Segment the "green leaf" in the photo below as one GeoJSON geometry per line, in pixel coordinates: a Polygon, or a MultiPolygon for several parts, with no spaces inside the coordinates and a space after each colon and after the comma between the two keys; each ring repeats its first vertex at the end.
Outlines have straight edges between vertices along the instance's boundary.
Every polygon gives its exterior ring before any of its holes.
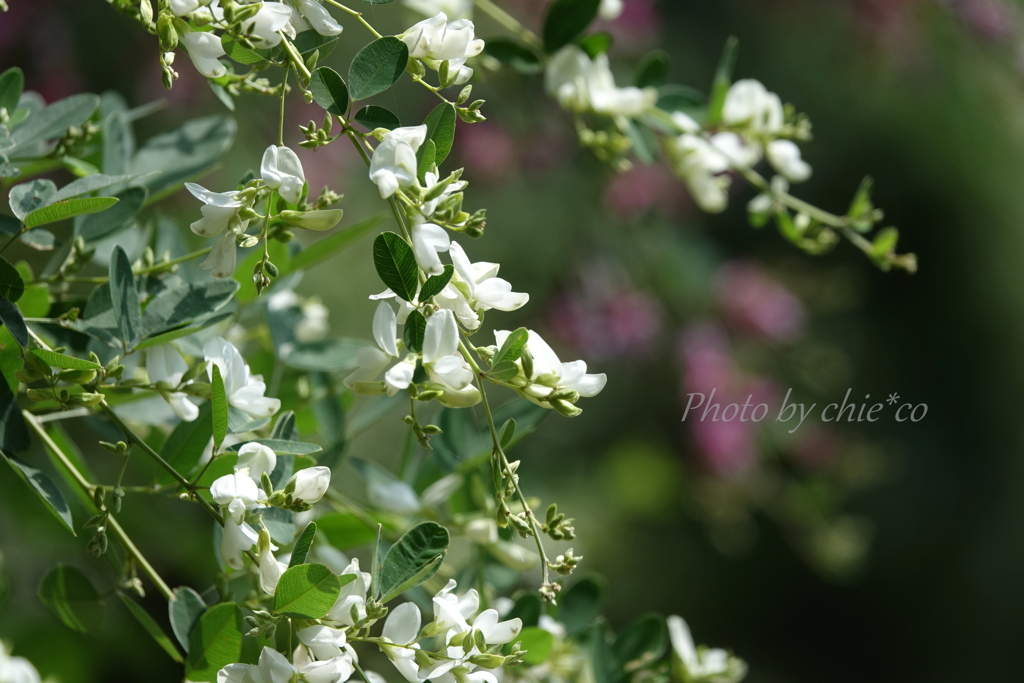
{"type": "Polygon", "coordinates": [[[601,0],[555,0],[551,5],[544,22],[542,34],[544,47],[548,53],[552,53],[573,41],[587,28],[597,15],[601,0]]]}
{"type": "Polygon", "coordinates": [[[84,370],[101,370],[102,366],[94,362],[79,358],[62,354],[47,349],[37,348],[29,351],[49,366],[65,369],[84,370]]]}
{"type": "Polygon", "coordinates": [[[223,603],[214,606],[204,612],[192,629],[185,671],[187,680],[195,682],[215,682],[219,671],[228,664],[238,662],[241,654],[243,635],[243,615],[238,605],[234,603],[223,603]]]}
{"type": "Polygon", "coordinates": [[[249,65],[267,61],[270,56],[270,50],[260,50],[247,48],[241,45],[225,33],[221,38],[221,44],[227,56],[232,60],[242,64],[249,65]]]}
{"type": "Polygon", "coordinates": [[[305,528],[295,543],[289,563],[289,567],[294,567],[304,563],[314,540],[317,528],[316,522],[310,522],[305,528]]]}
{"type": "Polygon", "coordinates": [[[15,340],[23,348],[28,346],[29,340],[28,329],[20,312],[16,306],[5,298],[0,297],[0,320],[7,328],[15,340]]]}
{"type": "Polygon", "coordinates": [[[368,105],[361,108],[354,116],[354,120],[361,125],[371,131],[377,128],[385,128],[391,131],[402,126],[399,117],[389,110],[383,107],[375,105],[368,105]]]}
{"type": "Polygon", "coordinates": [[[506,339],[493,358],[494,365],[502,361],[510,361],[515,362],[520,358],[529,338],[529,332],[524,328],[518,328],[509,334],[506,339]]]}
{"type": "Polygon", "coordinates": [[[228,431],[228,406],[223,379],[218,365],[212,364],[212,426],[215,450],[218,451],[228,431]]]}
{"type": "Polygon", "coordinates": [[[580,48],[584,50],[592,60],[601,54],[608,52],[612,46],[613,40],[612,36],[607,32],[603,31],[578,38],[577,43],[580,48]]]}
{"type": "Polygon", "coordinates": [[[520,598],[516,600],[512,608],[503,619],[510,620],[514,618],[520,618],[524,627],[524,634],[526,629],[537,626],[540,617],[544,612],[544,608],[539,595],[535,592],[524,593],[520,598]]]}
{"type": "Polygon", "coordinates": [[[450,153],[453,144],[457,117],[454,105],[447,103],[442,103],[433,109],[424,122],[427,126],[427,132],[426,139],[435,142],[435,162],[439,167],[450,153]]]}
{"type": "Polygon", "coordinates": [[[590,626],[599,615],[605,598],[606,588],[604,583],[593,577],[587,577],[578,581],[565,591],[560,600],[559,615],[560,621],[565,625],[568,636],[576,635],[590,626]]]}
{"type": "Polygon", "coordinates": [[[118,595],[132,614],[149,634],[164,650],[174,661],[180,664],[184,664],[184,659],[181,654],[170,639],[152,617],[136,602],[119,591],[118,595]]]}
{"type": "Polygon", "coordinates": [[[648,87],[659,87],[665,84],[667,80],[669,63],[667,52],[659,49],[651,52],[646,55],[636,68],[634,79],[634,85],[641,88],[648,87]]]}
{"type": "Polygon", "coordinates": [[[343,116],[348,107],[349,98],[348,90],[342,77],[335,71],[328,66],[316,68],[311,78],[309,87],[315,101],[325,110],[338,116],[343,116]]]}
{"type": "Polygon", "coordinates": [[[327,259],[343,250],[365,235],[371,232],[383,222],[387,216],[382,213],[340,231],[327,238],[314,243],[295,256],[287,266],[281,270],[280,276],[307,269],[327,259]]]}
{"type": "Polygon", "coordinates": [[[539,56],[525,45],[507,38],[494,38],[486,41],[483,53],[489,56],[521,73],[528,74],[535,74],[543,70],[543,64],[539,56]]]}
{"type": "Polygon", "coordinates": [[[411,301],[415,298],[418,285],[418,269],[413,251],[406,241],[400,236],[392,232],[384,232],[375,238],[373,248],[374,264],[379,276],[386,286],[392,290],[396,295],[407,301],[411,301]]]}
{"type": "Polygon", "coordinates": [[[417,153],[418,162],[417,167],[417,176],[421,184],[425,182],[425,174],[432,169],[435,163],[436,153],[436,146],[434,142],[428,139],[422,144],[417,153]]]}
{"type": "Polygon", "coordinates": [[[708,107],[707,120],[707,125],[717,125],[721,120],[725,99],[732,82],[732,75],[737,57],[739,42],[735,36],[731,36],[726,42],[716,72],[708,107]]]}
{"type": "MultiPolygon", "coordinates": [[[[50,477],[14,456],[9,456],[5,453],[0,453],[18,476],[28,485],[56,519],[61,522],[74,536],[73,521],[68,504],[61,491],[50,477]]],[[[1,382],[0,393],[5,391],[10,392],[9,387],[5,389],[7,382],[1,382]]],[[[20,412],[17,419],[22,419],[20,412]]]]}
{"type": "Polygon", "coordinates": [[[516,640],[522,642],[522,650],[526,651],[523,662],[528,665],[535,665],[544,663],[554,646],[554,638],[553,634],[539,627],[525,627],[516,640]]]}
{"type": "Polygon", "coordinates": [[[134,218],[147,199],[147,190],[143,187],[132,187],[118,193],[115,198],[101,197],[69,200],[69,202],[96,202],[95,206],[99,207],[99,202],[107,202],[106,208],[96,208],[97,213],[90,211],[81,212],[88,215],[75,221],[74,233],[76,237],[80,236],[90,245],[120,233],[132,226],[134,218]]]}
{"type": "Polygon", "coordinates": [[[18,219],[22,220],[33,211],[45,205],[57,192],[56,185],[49,179],[37,179],[17,185],[10,190],[8,200],[12,211],[18,219]]]}
{"type": "Polygon", "coordinates": [[[434,522],[423,522],[407,532],[395,544],[390,547],[384,557],[381,571],[379,592],[382,596],[381,601],[385,603],[426,580],[436,572],[445,556],[449,541],[449,535],[446,528],[434,522]]]}
{"type": "Polygon", "coordinates": [[[626,132],[631,142],[634,152],[643,163],[650,165],[657,161],[659,147],[657,138],[653,132],[647,127],[635,120],[629,119],[626,132]]]}
{"type": "Polygon", "coordinates": [[[58,137],[72,126],[79,126],[89,119],[99,106],[100,98],[93,94],[78,94],[55,102],[38,112],[31,114],[27,120],[11,132],[11,141],[15,144],[7,153],[10,158],[18,158],[18,155],[29,150],[34,144],[58,137]]]}
{"type": "Polygon", "coordinates": [[[292,368],[314,372],[335,372],[347,370],[355,367],[357,354],[360,349],[366,346],[366,342],[361,340],[333,338],[309,343],[300,344],[283,359],[284,364],[292,368]]]}
{"type": "Polygon", "coordinates": [[[59,564],[44,577],[38,589],[38,597],[50,613],[72,630],[83,633],[97,630],[102,624],[104,613],[103,601],[87,577],[74,567],[64,564],[59,564]]]}
{"type": "Polygon", "coordinates": [[[273,613],[300,618],[317,619],[324,617],[333,606],[338,597],[342,586],[354,580],[355,576],[338,577],[322,564],[301,564],[289,568],[282,575],[277,585],[273,613]]]}
{"type": "Polygon", "coordinates": [[[228,452],[237,452],[241,447],[247,443],[257,443],[265,446],[271,449],[279,456],[286,455],[303,456],[307,456],[322,452],[323,448],[317,444],[308,443],[296,441],[270,438],[266,439],[258,439],[237,444],[228,448],[228,452]]]}
{"type": "Polygon", "coordinates": [[[118,175],[109,175],[102,173],[95,173],[78,179],[62,187],[47,201],[50,204],[114,186],[141,179],[142,177],[130,174],[118,175]]]}
{"type": "Polygon", "coordinates": [[[423,285],[420,291],[419,297],[421,301],[427,301],[432,297],[440,293],[449,282],[454,272],[454,267],[451,265],[444,265],[444,272],[440,275],[432,276],[427,279],[423,285]]]}
{"type": "Polygon", "coordinates": [[[415,352],[421,352],[425,333],[426,321],[423,315],[418,311],[412,311],[408,317],[404,326],[403,336],[406,347],[415,352]]]}
{"type": "Polygon", "coordinates": [[[7,453],[20,452],[29,449],[30,443],[28,431],[20,407],[8,381],[0,381],[0,449],[7,453]]]}
{"type": "Polygon", "coordinates": [[[699,122],[703,120],[705,113],[706,98],[705,94],[693,88],[675,84],[669,84],[659,88],[659,98],[656,106],[663,111],[671,112],[680,111],[689,115],[699,122]]]}
{"type": "Polygon", "coordinates": [[[24,78],[22,70],[17,67],[12,67],[4,71],[0,76],[0,108],[6,108],[9,114],[13,113],[17,107],[24,85],[24,78]]]}
{"type": "Polygon", "coordinates": [[[120,337],[126,348],[131,347],[138,339],[141,331],[142,317],[135,280],[130,261],[122,247],[118,245],[113,248],[109,268],[110,294],[114,316],[120,333],[120,337]]]}
{"type": "Polygon", "coordinates": [[[198,284],[188,284],[163,290],[152,299],[147,306],[142,322],[143,336],[147,337],[167,331],[219,310],[230,302],[240,286],[234,279],[206,281],[198,284]]]}
{"type": "Polygon", "coordinates": [[[129,169],[134,151],[135,141],[131,127],[123,111],[114,111],[105,116],[103,123],[103,147],[102,168],[103,172],[112,175],[125,175],[129,169]]]}
{"type": "Polygon", "coordinates": [[[190,643],[190,635],[194,626],[206,610],[207,606],[199,594],[190,587],[178,587],[173,590],[173,597],[168,604],[169,619],[173,633],[185,651],[189,653],[190,643]]]}
{"type": "Polygon", "coordinates": [[[515,434],[516,426],[516,422],[513,418],[509,418],[502,426],[499,432],[499,442],[503,450],[507,448],[511,444],[515,434]]]}
{"type": "Polygon", "coordinates": [[[298,52],[304,56],[310,55],[315,51],[319,50],[319,56],[318,61],[322,63],[333,51],[337,44],[339,39],[339,35],[331,36],[323,36],[312,29],[300,32],[292,42],[298,52]]]}
{"type": "Polygon", "coordinates": [[[613,647],[613,651],[622,669],[630,673],[645,665],[660,659],[667,649],[667,632],[664,618],[659,615],[651,613],[643,616],[632,622],[621,631],[616,638],[613,647]]]}
{"type": "Polygon", "coordinates": [[[387,36],[378,39],[367,45],[358,52],[350,65],[348,82],[350,95],[353,100],[360,100],[385,91],[400,78],[406,67],[409,58],[408,49],[404,42],[393,36],[387,36]]]}
{"type": "Polygon", "coordinates": [[[24,293],[25,289],[25,285],[24,281],[16,268],[4,258],[0,257],[0,296],[1,296],[12,302],[18,301],[24,293]]]}
{"type": "Polygon", "coordinates": [[[226,116],[218,115],[191,120],[172,130],[153,137],[138,150],[133,160],[131,173],[140,175],[159,170],[160,175],[151,177],[145,184],[152,192],[197,177],[220,159],[233,143],[237,128],[234,120],[226,116]]]}
{"type": "Polygon", "coordinates": [[[503,360],[493,364],[488,372],[488,376],[501,381],[507,381],[517,376],[519,372],[519,366],[513,361],[507,360],[503,360]]]}
{"type": "MultiPolygon", "coordinates": [[[[183,421],[178,424],[167,439],[161,451],[161,456],[180,473],[186,476],[195,469],[212,435],[212,423],[210,416],[212,409],[212,402],[207,402],[200,406],[199,414],[196,419],[190,422],[183,421]]],[[[168,472],[161,470],[156,482],[161,485],[168,485],[175,481],[168,472]]]]}
{"type": "MultiPolygon", "coordinates": [[[[464,472],[473,470],[489,457],[492,449],[492,441],[488,429],[474,423],[471,411],[447,408],[442,410],[436,421],[442,432],[431,439],[432,453],[438,458],[438,464],[447,472],[458,470],[464,472]]],[[[494,413],[495,423],[501,423],[513,417],[518,427],[511,440],[504,448],[510,448],[534,431],[539,423],[552,412],[525,400],[512,400],[498,408],[494,413]]]]}
{"type": "Polygon", "coordinates": [[[346,551],[372,544],[376,537],[376,525],[371,527],[368,523],[354,514],[338,512],[324,515],[318,518],[318,529],[330,545],[342,551],[346,551]]]}
{"type": "Polygon", "coordinates": [[[24,221],[26,227],[31,228],[51,223],[81,215],[92,214],[107,210],[119,202],[118,198],[112,197],[92,197],[90,198],[77,198],[59,201],[37,209],[25,216],[24,221]]]}

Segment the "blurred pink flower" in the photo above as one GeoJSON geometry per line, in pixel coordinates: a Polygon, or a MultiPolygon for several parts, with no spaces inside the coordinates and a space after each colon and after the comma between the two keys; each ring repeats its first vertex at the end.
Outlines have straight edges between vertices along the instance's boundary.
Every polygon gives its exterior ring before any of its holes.
{"type": "Polygon", "coordinates": [[[512,134],[502,124],[495,121],[486,121],[462,127],[456,141],[456,149],[470,173],[466,178],[471,181],[497,182],[516,172],[518,163],[516,157],[516,141],[512,134]]]}
{"type": "Polygon", "coordinates": [[[1009,39],[1018,32],[1018,12],[1017,8],[1005,0],[945,0],[959,20],[969,29],[985,40],[999,41],[1009,39]]]}
{"type": "Polygon", "coordinates": [[[796,433],[798,437],[791,447],[791,455],[796,462],[811,468],[819,468],[833,463],[840,453],[843,443],[841,437],[834,431],[817,424],[811,424],[803,427],[796,433]]]}
{"type": "Polygon", "coordinates": [[[599,21],[595,23],[594,29],[607,31],[612,35],[614,48],[630,51],[645,50],[650,48],[651,43],[657,41],[661,20],[654,0],[623,0],[623,11],[618,18],[612,21],[599,21]]]}
{"type": "Polygon", "coordinates": [[[713,475],[720,476],[735,476],[747,471],[756,460],[757,452],[755,435],[756,426],[749,422],[740,422],[736,420],[730,422],[698,421],[692,424],[692,434],[704,464],[713,475]]]}
{"type": "Polygon", "coordinates": [[[654,209],[671,216],[676,216],[684,212],[690,206],[687,193],[681,192],[678,179],[664,166],[635,164],[631,169],[613,176],[606,186],[605,199],[609,208],[618,215],[625,217],[635,217],[654,209]]]}
{"type": "Polygon", "coordinates": [[[612,269],[597,264],[581,273],[581,286],[574,291],[563,293],[554,300],[548,314],[549,323],[555,334],[589,360],[642,358],[650,354],[661,328],[661,310],[656,300],[646,293],[634,288],[612,269]]]}
{"type": "Polygon", "coordinates": [[[744,262],[730,262],[720,268],[717,278],[717,298],[727,322],[739,330],[778,341],[786,341],[795,338],[802,332],[805,318],[805,310],[800,301],[782,285],[771,278],[756,265],[744,262]]]}

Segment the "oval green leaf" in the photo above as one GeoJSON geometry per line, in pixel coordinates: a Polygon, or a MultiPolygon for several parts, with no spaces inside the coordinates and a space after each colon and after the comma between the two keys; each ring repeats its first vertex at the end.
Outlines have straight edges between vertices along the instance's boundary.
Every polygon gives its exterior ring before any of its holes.
{"type": "Polygon", "coordinates": [[[174,597],[168,602],[169,619],[173,633],[187,654],[190,648],[190,636],[193,628],[208,607],[198,593],[190,587],[178,587],[173,590],[174,597]]]}
{"type": "Polygon", "coordinates": [[[101,370],[102,366],[91,361],[62,354],[47,349],[37,348],[30,351],[49,366],[65,369],[86,370],[101,370]]]}
{"type": "Polygon", "coordinates": [[[447,157],[453,145],[456,125],[456,114],[454,105],[447,103],[442,103],[433,109],[424,122],[427,126],[427,140],[432,140],[435,146],[434,163],[440,166],[447,157]]]}
{"type": "Polygon", "coordinates": [[[142,315],[135,280],[130,261],[122,247],[118,245],[113,248],[109,268],[110,292],[113,313],[122,339],[126,347],[131,347],[140,335],[142,323],[142,315]]]}
{"type": "Polygon", "coordinates": [[[379,276],[386,286],[404,300],[411,301],[415,298],[418,282],[418,269],[413,251],[407,242],[400,236],[392,232],[384,232],[375,239],[373,247],[374,263],[379,276]]]}
{"type": "Polygon", "coordinates": [[[300,618],[317,619],[324,617],[333,606],[338,597],[342,585],[355,579],[354,575],[341,578],[331,572],[326,566],[319,564],[302,564],[290,568],[283,573],[277,585],[274,603],[274,613],[300,618]]]}
{"type": "Polygon", "coordinates": [[[585,30],[597,15],[601,0],[556,0],[551,5],[544,22],[542,35],[545,49],[548,53],[552,53],[573,41],[585,30]]]}
{"type": "Polygon", "coordinates": [[[354,116],[355,121],[371,131],[380,128],[384,128],[392,130],[401,126],[400,120],[398,116],[389,110],[383,107],[375,105],[368,105],[361,108],[354,116]]]}
{"type": "MultiPolygon", "coordinates": [[[[74,535],[73,521],[68,504],[62,493],[55,483],[47,475],[15,457],[0,453],[14,471],[33,491],[55,518],[74,535]]],[[[21,419],[20,412],[16,418],[21,419]]]]}
{"type": "Polygon", "coordinates": [[[85,633],[98,629],[102,624],[104,612],[103,602],[89,580],[77,569],[69,565],[59,564],[44,577],[38,589],[38,596],[49,612],[74,631],[85,633]]]}
{"type": "Polygon", "coordinates": [[[325,110],[333,114],[340,116],[344,114],[348,107],[349,97],[348,90],[340,74],[329,67],[324,66],[315,69],[310,80],[310,90],[315,101],[325,110]]]}
{"type": "Polygon", "coordinates": [[[218,672],[226,665],[237,662],[241,654],[243,635],[243,614],[236,603],[224,603],[212,607],[203,614],[193,628],[190,637],[189,655],[186,664],[185,672],[188,681],[212,683],[216,681],[218,672]]]}
{"type": "Polygon", "coordinates": [[[432,276],[427,279],[423,285],[420,292],[420,300],[425,301],[441,292],[451,279],[454,272],[454,267],[450,265],[444,265],[444,272],[440,275],[432,276]]]}
{"type": "Polygon", "coordinates": [[[358,52],[350,65],[349,74],[349,92],[352,100],[360,100],[385,91],[400,78],[405,69],[409,58],[408,49],[404,42],[393,36],[387,36],[378,39],[367,45],[358,52]]]}
{"type": "Polygon", "coordinates": [[[136,602],[120,592],[119,596],[129,610],[147,632],[176,663],[183,664],[184,660],[181,654],[170,639],[163,631],[154,619],[136,602]]]}
{"type": "Polygon", "coordinates": [[[4,258],[0,257],[0,295],[12,302],[16,302],[24,294],[25,288],[25,283],[21,276],[15,267],[4,258]]]}
{"type": "Polygon", "coordinates": [[[436,572],[445,556],[449,541],[449,535],[446,528],[434,522],[425,522],[416,526],[404,535],[389,549],[383,560],[380,576],[380,592],[385,603],[426,580],[436,572]]]}
{"type": "Polygon", "coordinates": [[[315,537],[317,526],[315,522],[310,522],[305,528],[295,543],[289,563],[289,567],[293,567],[304,563],[315,537]]]}
{"type": "Polygon", "coordinates": [[[228,431],[228,405],[223,378],[218,365],[212,364],[212,427],[214,442],[214,452],[218,451],[228,431]]]}
{"type": "Polygon", "coordinates": [[[82,215],[96,213],[108,209],[120,201],[115,197],[88,197],[63,200],[35,210],[25,216],[24,221],[27,228],[35,227],[82,215]]]}
{"type": "Polygon", "coordinates": [[[559,616],[569,635],[575,635],[586,629],[599,615],[604,601],[606,589],[604,583],[595,578],[587,577],[578,581],[566,590],[560,601],[559,616]]]}

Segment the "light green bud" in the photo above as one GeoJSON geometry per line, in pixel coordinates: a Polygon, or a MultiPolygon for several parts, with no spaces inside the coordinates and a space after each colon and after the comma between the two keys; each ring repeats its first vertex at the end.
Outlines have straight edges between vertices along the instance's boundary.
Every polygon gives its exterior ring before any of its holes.
{"type": "Polygon", "coordinates": [[[316,231],[328,230],[336,226],[341,220],[343,216],[343,209],[327,209],[302,212],[288,210],[281,212],[280,216],[286,223],[299,228],[316,231]]]}

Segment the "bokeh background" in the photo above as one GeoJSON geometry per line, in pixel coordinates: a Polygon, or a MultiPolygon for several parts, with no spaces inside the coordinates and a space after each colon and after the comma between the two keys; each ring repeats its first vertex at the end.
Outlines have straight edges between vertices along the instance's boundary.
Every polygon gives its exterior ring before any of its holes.
{"type": "MultiPolygon", "coordinates": [[[[575,549],[609,583],[608,619],[617,626],[648,610],[684,615],[699,642],[730,647],[750,662],[752,682],[1016,680],[1024,641],[1024,457],[1019,406],[1024,405],[1024,191],[1024,8],[1008,0],[721,0],[626,0],[622,18],[605,27],[616,39],[611,55],[621,84],[647,51],[663,48],[671,58],[670,80],[707,90],[725,38],[740,37],[737,77],[756,77],[812,118],[816,140],[804,151],[815,173],[798,194],[841,214],[866,173],[876,180],[875,200],[922,264],[916,276],[880,272],[846,244],[822,258],[798,254],[772,230],[747,227],[744,206],[753,193],[736,182],[731,209],[715,217],[701,215],[665,166],[639,166],[617,175],[577,145],[570,119],[543,95],[539,78],[477,70],[488,122],[458,129],[452,161],[467,167],[467,207],[490,210],[486,236],[467,247],[474,259],[501,261],[503,277],[531,294],[530,305],[500,322],[537,329],[568,359],[579,357],[609,376],[608,388],[575,420],[548,418],[518,450],[527,489],[577,518],[575,549]],[[686,393],[713,388],[741,399],[752,393],[776,406],[788,387],[809,402],[894,394],[929,408],[921,423],[805,425],[793,435],[773,426],[681,424],[686,393]]],[[[155,41],[100,0],[14,0],[0,18],[0,68],[22,66],[28,86],[50,101],[81,91],[118,91],[132,106],[162,98],[167,106],[135,128],[140,139],[204,112],[224,112],[223,106],[180,54],[182,77],[170,94],[161,87],[155,41]]],[[[176,680],[178,671],[117,604],[99,636],[73,635],[46,613],[33,594],[40,578],[59,560],[99,573],[103,570],[7,472],[0,474],[0,538],[6,594],[0,606],[0,636],[64,683],[176,680]]],[[[124,522],[171,584],[208,585],[215,568],[208,522],[186,506],[141,499],[124,522]]],[[[321,298],[331,311],[332,334],[367,338],[376,283],[368,240],[309,273],[297,291],[321,298]]],[[[325,184],[344,194],[348,222],[378,212],[381,206],[357,156],[340,145],[302,154],[312,192],[325,184]]],[[[239,139],[208,186],[228,187],[255,165],[276,124],[272,102],[238,99],[239,139]]],[[[400,441],[392,424],[369,432],[349,445],[349,453],[392,464],[400,441]]],[[[402,113],[403,122],[422,119],[433,103],[410,87],[388,90],[379,103],[402,113]]],[[[365,9],[384,30],[399,31],[415,18],[397,3],[365,9]]],[[[326,62],[341,70],[365,37],[348,21],[338,49],[326,62]]],[[[536,27],[545,5],[541,0],[507,0],[509,11],[536,27]]],[[[198,207],[180,194],[161,205],[185,229],[198,207]]],[[[290,143],[317,110],[289,101],[290,143]]],[[[478,36],[498,35],[499,27],[480,17],[478,36]]],[[[70,434],[87,445],[99,437],[83,426],[70,434]]],[[[159,614],[160,596],[148,596],[146,605],[159,614]]],[[[334,476],[356,478],[343,464],[334,476]]]]}

